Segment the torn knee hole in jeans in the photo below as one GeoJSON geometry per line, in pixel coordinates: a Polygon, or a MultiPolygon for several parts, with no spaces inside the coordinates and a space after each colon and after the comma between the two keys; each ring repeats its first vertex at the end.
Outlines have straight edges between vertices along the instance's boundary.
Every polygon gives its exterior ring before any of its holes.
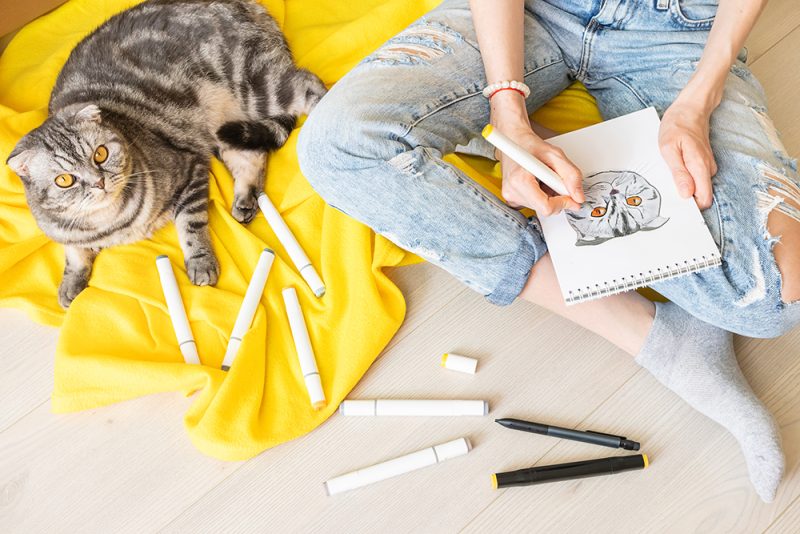
{"type": "Polygon", "coordinates": [[[758,164],[757,168],[762,179],[761,187],[755,190],[758,208],[763,217],[764,232],[765,238],[777,242],[780,236],[772,237],[767,228],[767,218],[773,210],[780,212],[800,223],[800,187],[787,173],[763,162],[758,164]]]}
{"type": "Polygon", "coordinates": [[[452,45],[457,42],[463,40],[462,35],[441,23],[423,20],[393,38],[370,58],[371,61],[395,65],[404,65],[427,64],[432,60],[452,52],[452,45]]]}

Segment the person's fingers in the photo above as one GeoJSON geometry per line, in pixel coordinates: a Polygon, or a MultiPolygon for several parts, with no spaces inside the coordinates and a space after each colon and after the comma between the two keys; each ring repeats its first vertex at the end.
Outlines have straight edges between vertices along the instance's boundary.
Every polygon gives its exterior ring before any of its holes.
{"type": "Polygon", "coordinates": [[[579,204],[584,202],[585,198],[582,185],[582,181],[583,177],[580,169],[571,162],[560,148],[555,147],[551,147],[540,156],[541,160],[558,174],[564,182],[573,201],[579,204]]]}
{"type": "Polygon", "coordinates": [[[694,194],[694,181],[692,176],[686,168],[681,151],[675,144],[668,143],[661,146],[661,152],[664,159],[671,171],[678,191],[681,197],[688,198],[694,194]]]}
{"type": "Polygon", "coordinates": [[[688,145],[683,149],[683,158],[686,164],[686,167],[693,179],[695,188],[694,195],[699,208],[704,209],[710,207],[712,199],[711,175],[710,170],[711,166],[708,160],[708,155],[702,153],[700,147],[688,145]]]}

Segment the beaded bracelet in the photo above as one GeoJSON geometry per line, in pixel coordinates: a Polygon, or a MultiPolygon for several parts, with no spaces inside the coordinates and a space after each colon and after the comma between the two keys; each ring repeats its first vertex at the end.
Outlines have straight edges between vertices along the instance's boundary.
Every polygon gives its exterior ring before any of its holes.
{"type": "Polygon", "coordinates": [[[483,96],[489,99],[498,91],[512,89],[522,94],[525,99],[530,95],[530,88],[525,83],[514,80],[507,80],[487,85],[482,91],[483,96]]]}

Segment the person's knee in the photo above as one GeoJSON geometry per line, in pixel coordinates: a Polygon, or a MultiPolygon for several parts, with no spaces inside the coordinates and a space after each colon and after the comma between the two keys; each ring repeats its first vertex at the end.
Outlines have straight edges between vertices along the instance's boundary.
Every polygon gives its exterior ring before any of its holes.
{"type": "Polygon", "coordinates": [[[800,220],[789,214],[800,213],[795,202],[784,198],[781,203],[776,205],[768,215],[767,220],[767,228],[770,235],[775,237],[776,241],[773,250],[776,263],[781,276],[781,298],[784,303],[792,303],[800,301],[800,220]]]}

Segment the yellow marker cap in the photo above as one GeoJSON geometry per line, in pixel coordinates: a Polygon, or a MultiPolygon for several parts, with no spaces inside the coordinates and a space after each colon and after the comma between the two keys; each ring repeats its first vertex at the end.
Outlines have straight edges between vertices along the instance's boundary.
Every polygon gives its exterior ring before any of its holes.
{"type": "Polygon", "coordinates": [[[482,135],[485,139],[486,138],[493,132],[493,127],[491,124],[487,124],[482,131],[482,135]]]}
{"type": "Polygon", "coordinates": [[[649,460],[647,455],[646,454],[642,454],[643,459],[644,463],[644,468],[647,468],[649,465],[649,460]]]}
{"type": "Polygon", "coordinates": [[[441,362],[441,366],[444,367],[446,366],[446,362],[449,355],[449,353],[444,353],[442,356],[441,362]]]}
{"type": "Polygon", "coordinates": [[[498,489],[498,485],[496,473],[491,475],[492,479],[492,485],[493,489],[498,489]]]}
{"type": "Polygon", "coordinates": [[[325,400],[321,400],[316,402],[312,404],[313,409],[317,411],[324,409],[327,405],[327,403],[325,400]]]}

